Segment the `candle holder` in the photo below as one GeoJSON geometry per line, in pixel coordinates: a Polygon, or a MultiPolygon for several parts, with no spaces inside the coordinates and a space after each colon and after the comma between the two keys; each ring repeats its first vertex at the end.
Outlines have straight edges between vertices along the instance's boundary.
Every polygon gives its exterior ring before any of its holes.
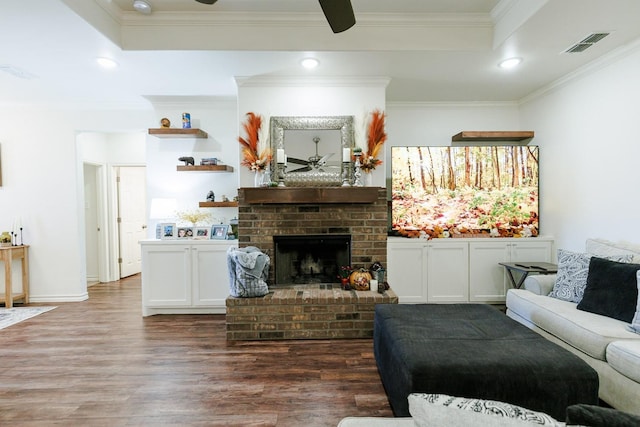
{"type": "Polygon", "coordinates": [[[277,163],[277,173],[278,187],[285,187],[285,180],[286,164],[284,163],[277,163]]]}
{"type": "Polygon", "coordinates": [[[24,228],[20,227],[20,246],[24,245],[23,244],[23,229],[24,228]]]}
{"type": "Polygon", "coordinates": [[[343,161],[342,166],[342,187],[347,187],[351,186],[351,169],[352,163],[349,161],[343,161]]]}
{"type": "Polygon", "coordinates": [[[360,162],[361,152],[355,152],[354,155],[356,160],[355,161],[353,175],[353,186],[360,187],[364,185],[362,181],[361,163],[360,162]]]}

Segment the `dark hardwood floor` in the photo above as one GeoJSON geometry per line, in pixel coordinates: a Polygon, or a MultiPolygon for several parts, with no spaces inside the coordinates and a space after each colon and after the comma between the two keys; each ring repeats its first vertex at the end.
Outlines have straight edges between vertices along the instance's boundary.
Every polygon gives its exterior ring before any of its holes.
{"type": "Polygon", "coordinates": [[[371,340],[351,340],[227,342],[224,315],[161,315],[142,318],[141,312],[140,276],[135,276],[120,281],[89,287],[89,300],[80,303],[36,304],[31,305],[57,305],[58,308],[0,331],[0,425],[23,426],[139,426],[143,425],[216,426],[334,426],[345,416],[392,416],[374,361],[371,340]]]}

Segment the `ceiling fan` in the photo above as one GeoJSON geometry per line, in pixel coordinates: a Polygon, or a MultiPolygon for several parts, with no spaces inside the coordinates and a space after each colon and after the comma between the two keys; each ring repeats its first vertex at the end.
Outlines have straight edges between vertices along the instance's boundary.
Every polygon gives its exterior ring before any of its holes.
{"type": "MultiPolygon", "coordinates": [[[[355,25],[356,21],[352,6],[350,0],[319,0],[320,5],[331,28],[334,33],[339,33],[345,31],[355,25]]],[[[195,0],[201,3],[210,5],[214,4],[218,0],[195,0]]]]}
{"type": "Polygon", "coordinates": [[[327,166],[326,163],[329,158],[334,155],[334,153],[330,153],[323,156],[318,155],[318,143],[320,142],[320,138],[316,136],[312,139],[315,144],[315,155],[311,156],[306,160],[288,157],[287,162],[306,166],[290,171],[293,172],[305,172],[313,170],[324,172],[324,168],[334,168],[334,166],[327,166]]]}

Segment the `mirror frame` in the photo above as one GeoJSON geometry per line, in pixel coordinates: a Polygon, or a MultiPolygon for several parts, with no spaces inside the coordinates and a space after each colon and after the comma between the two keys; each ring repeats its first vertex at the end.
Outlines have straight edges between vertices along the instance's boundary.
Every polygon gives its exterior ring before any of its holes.
{"type": "MultiPolygon", "coordinates": [[[[284,149],[286,155],[286,149],[284,145],[284,134],[285,130],[339,130],[341,135],[340,148],[348,148],[352,149],[355,147],[354,128],[354,116],[274,116],[270,118],[270,135],[271,149],[274,154],[272,157],[272,170],[277,170],[276,157],[277,149],[284,149]]],[[[338,155],[342,156],[341,150],[338,155]]],[[[341,169],[341,173],[345,172],[341,169]]],[[[345,168],[343,163],[342,168],[345,168]]]]}

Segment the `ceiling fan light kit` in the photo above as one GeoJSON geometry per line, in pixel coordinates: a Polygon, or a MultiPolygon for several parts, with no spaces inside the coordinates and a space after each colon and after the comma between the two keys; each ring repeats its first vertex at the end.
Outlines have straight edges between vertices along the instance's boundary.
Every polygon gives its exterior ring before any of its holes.
{"type": "Polygon", "coordinates": [[[147,1],[143,0],[134,0],[133,3],[133,8],[140,13],[145,14],[151,14],[152,8],[151,10],[151,6],[147,1]]]}

